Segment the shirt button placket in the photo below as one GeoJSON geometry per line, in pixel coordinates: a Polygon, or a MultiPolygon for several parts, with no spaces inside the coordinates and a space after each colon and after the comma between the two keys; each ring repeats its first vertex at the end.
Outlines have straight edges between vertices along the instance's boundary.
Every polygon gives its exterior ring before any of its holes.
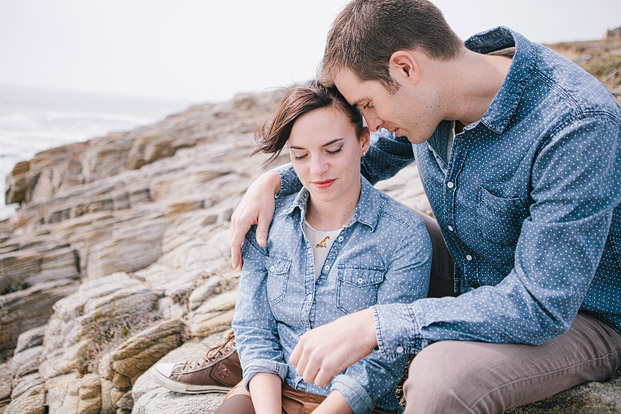
{"type": "MultiPolygon", "coordinates": [[[[449,190],[450,190],[454,189],[455,185],[453,181],[449,181],[446,185],[449,190]]],[[[447,228],[449,231],[449,232],[453,233],[455,229],[453,225],[448,225],[447,228]]]]}

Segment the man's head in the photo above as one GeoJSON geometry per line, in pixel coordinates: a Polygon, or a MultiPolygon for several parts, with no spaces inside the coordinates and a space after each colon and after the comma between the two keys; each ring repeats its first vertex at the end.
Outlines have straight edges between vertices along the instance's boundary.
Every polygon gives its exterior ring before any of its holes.
{"type": "Polygon", "coordinates": [[[400,50],[419,50],[434,59],[445,60],[456,58],[464,44],[448,25],[439,9],[428,0],[352,0],[337,17],[329,33],[321,67],[320,78],[321,82],[328,85],[334,84],[334,78],[338,71],[345,68],[351,70],[361,81],[376,80],[393,93],[398,87],[388,70],[388,63],[393,53],[400,50]]]}
{"type": "Polygon", "coordinates": [[[437,8],[427,0],[353,0],[337,17],[329,33],[319,78],[322,83],[336,86],[349,103],[360,109],[371,131],[384,128],[400,136],[405,136],[413,143],[420,143],[428,139],[445,116],[450,116],[445,89],[447,67],[454,65],[463,56],[464,44],[450,28],[437,8]]]}

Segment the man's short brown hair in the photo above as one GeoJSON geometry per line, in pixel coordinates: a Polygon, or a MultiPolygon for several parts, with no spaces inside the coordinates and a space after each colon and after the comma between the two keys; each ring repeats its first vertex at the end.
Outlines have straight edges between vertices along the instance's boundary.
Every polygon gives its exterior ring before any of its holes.
{"type": "Polygon", "coordinates": [[[378,80],[390,91],[396,91],[397,87],[388,70],[389,59],[395,51],[417,49],[435,59],[446,60],[456,57],[463,46],[462,42],[448,25],[441,12],[435,5],[426,0],[352,0],[336,18],[329,33],[320,72],[321,82],[332,86],[336,73],[343,68],[350,69],[361,81],[378,80]]]}

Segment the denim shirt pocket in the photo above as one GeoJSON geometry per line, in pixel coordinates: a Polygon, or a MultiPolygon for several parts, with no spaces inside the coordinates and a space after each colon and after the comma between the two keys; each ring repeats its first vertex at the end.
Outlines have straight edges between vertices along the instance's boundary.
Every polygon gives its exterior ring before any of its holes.
{"type": "Polygon", "coordinates": [[[477,225],[484,239],[493,243],[510,246],[516,244],[520,234],[523,221],[527,218],[529,213],[526,200],[521,198],[506,198],[495,196],[483,187],[480,187],[478,195],[477,216],[477,225]]]}
{"type": "Polygon", "coordinates": [[[352,313],[369,307],[376,304],[378,288],[384,279],[384,269],[371,268],[365,267],[339,266],[337,275],[336,302],[337,307],[345,313],[352,313]]]}
{"type": "Polygon", "coordinates": [[[291,264],[291,259],[277,256],[270,256],[266,261],[266,265],[268,273],[267,280],[267,295],[270,303],[276,303],[282,301],[286,292],[291,264]]]}

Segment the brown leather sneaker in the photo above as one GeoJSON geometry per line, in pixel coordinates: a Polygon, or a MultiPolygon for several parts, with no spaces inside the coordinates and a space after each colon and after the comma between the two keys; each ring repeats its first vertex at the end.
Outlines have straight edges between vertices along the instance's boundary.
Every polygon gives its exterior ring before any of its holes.
{"type": "Polygon", "coordinates": [[[235,345],[233,331],[224,343],[210,349],[199,361],[186,361],[182,363],[162,363],[155,366],[153,372],[155,378],[159,384],[173,391],[183,393],[196,393],[227,392],[234,386],[242,380],[242,371],[235,345]]]}

